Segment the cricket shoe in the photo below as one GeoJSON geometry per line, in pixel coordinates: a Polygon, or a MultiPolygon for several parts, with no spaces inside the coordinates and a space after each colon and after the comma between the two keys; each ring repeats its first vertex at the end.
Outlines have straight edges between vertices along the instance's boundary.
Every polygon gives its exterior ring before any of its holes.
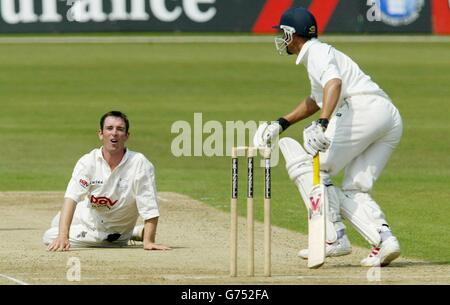
{"type": "Polygon", "coordinates": [[[144,225],[138,225],[134,227],[132,235],[130,240],[133,241],[138,241],[142,242],[143,241],[144,229],[144,225]]]}
{"type": "MultiPolygon", "coordinates": [[[[350,254],[352,250],[350,242],[347,236],[348,235],[344,235],[334,243],[326,245],[326,257],[335,257],[342,256],[350,254]]],[[[298,256],[304,259],[308,259],[308,249],[303,249],[298,252],[298,256]]]]}
{"type": "Polygon", "coordinates": [[[399,257],[401,252],[399,243],[396,237],[392,236],[383,241],[380,246],[374,247],[372,248],[372,252],[366,258],[361,261],[361,265],[367,267],[374,267],[379,266],[383,267],[388,265],[394,260],[399,257]]]}

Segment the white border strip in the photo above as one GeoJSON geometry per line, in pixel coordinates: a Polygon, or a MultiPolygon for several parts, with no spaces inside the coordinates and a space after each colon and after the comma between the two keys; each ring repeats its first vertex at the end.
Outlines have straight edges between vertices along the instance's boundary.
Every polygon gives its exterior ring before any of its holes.
{"type": "MultiPolygon", "coordinates": [[[[187,36],[111,36],[107,37],[103,36],[47,36],[13,37],[0,36],[0,44],[96,44],[144,44],[148,43],[167,44],[179,44],[190,43],[194,44],[201,43],[237,43],[242,44],[265,43],[272,43],[274,35],[259,35],[215,36],[187,36]]],[[[413,42],[420,43],[450,43],[450,36],[435,36],[431,35],[427,36],[387,35],[358,35],[328,36],[326,35],[319,38],[325,42],[346,42],[359,43],[378,42],[409,43],[413,42]]]]}
{"type": "Polygon", "coordinates": [[[2,277],[6,279],[10,280],[18,284],[23,285],[30,285],[30,284],[14,278],[8,276],[3,274],[0,274],[0,277],[2,277]]]}

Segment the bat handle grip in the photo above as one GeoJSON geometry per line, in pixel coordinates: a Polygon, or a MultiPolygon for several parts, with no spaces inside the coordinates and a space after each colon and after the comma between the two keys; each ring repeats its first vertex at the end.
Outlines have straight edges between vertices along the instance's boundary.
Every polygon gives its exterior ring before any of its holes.
{"type": "Polygon", "coordinates": [[[313,186],[320,184],[320,162],[319,153],[317,153],[313,158],[313,186]]]}

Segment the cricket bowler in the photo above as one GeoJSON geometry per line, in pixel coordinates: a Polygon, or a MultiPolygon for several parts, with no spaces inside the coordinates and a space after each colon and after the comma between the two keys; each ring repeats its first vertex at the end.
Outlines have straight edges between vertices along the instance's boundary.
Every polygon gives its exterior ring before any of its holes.
{"type": "MultiPolygon", "coordinates": [[[[291,138],[283,138],[278,141],[285,160],[290,179],[296,184],[305,203],[312,187],[312,173],[311,158],[318,153],[320,157],[320,178],[325,187],[329,207],[326,219],[326,257],[347,255],[352,251],[341,216],[347,219],[352,225],[369,243],[372,247],[370,254],[360,262],[363,267],[386,266],[400,255],[400,248],[398,240],[393,234],[384,214],[370,194],[375,182],[379,177],[401,137],[403,128],[401,116],[389,97],[350,57],[318,39],[318,28],[314,17],[307,9],[300,7],[289,8],[282,16],[277,27],[283,35],[274,39],[279,54],[296,55],[296,65],[302,64],[306,68],[311,86],[311,93],[289,113],[275,121],[261,124],[254,138],[254,145],[258,147],[273,143],[278,135],[291,125],[319,112],[319,119],[311,123],[303,132],[303,146],[291,138]],[[335,187],[330,179],[344,169],[344,177],[341,188],[335,187]]],[[[300,258],[308,259],[308,249],[299,251],[300,258]]]]}
{"type": "Polygon", "coordinates": [[[65,199],[60,213],[55,216],[49,229],[44,233],[43,241],[49,251],[67,251],[71,247],[119,247],[126,246],[130,240],[142,241],[144,250],[169,250],[167,246],[155,243],[156,230],[160,213],[157,200],[154,167],[143,154],[129,150],[124,146],[129,137],[129,120],[124,113],[117,111],[112,111],[103,115],[100,120],[99,138],[102,143],[101,147],[93,150],[79,159],[74,169],[65,194],[65,199]],[[135,226],[139,215],[144,221],[144,225],[135,226]]]}

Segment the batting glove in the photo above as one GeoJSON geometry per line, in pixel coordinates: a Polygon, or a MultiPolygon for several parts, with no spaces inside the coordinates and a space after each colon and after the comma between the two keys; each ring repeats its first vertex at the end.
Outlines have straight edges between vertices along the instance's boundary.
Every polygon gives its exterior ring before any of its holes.
{"type": "Polygon", "coordinates": [[[271,123],[267,122],[262,123],[258,128],[255,134],[253,139],[253,143],[255,147],[272,147],[276,139],[282,131],[284,131],[289,125],[288,121],[282,118],[278,119],[278,120],[271,123]]]}
{"type": "Polygon", "coordinates": [[[329,121],[325,119],[321,119],[317,121],[313,121],[311,125],[304,129],[303,133],[304,145],[305,150],[311,155],[314,156],[319,152],[325,152],[329,147],[331,142],[325,135],[325,131],[329,121]]]}

